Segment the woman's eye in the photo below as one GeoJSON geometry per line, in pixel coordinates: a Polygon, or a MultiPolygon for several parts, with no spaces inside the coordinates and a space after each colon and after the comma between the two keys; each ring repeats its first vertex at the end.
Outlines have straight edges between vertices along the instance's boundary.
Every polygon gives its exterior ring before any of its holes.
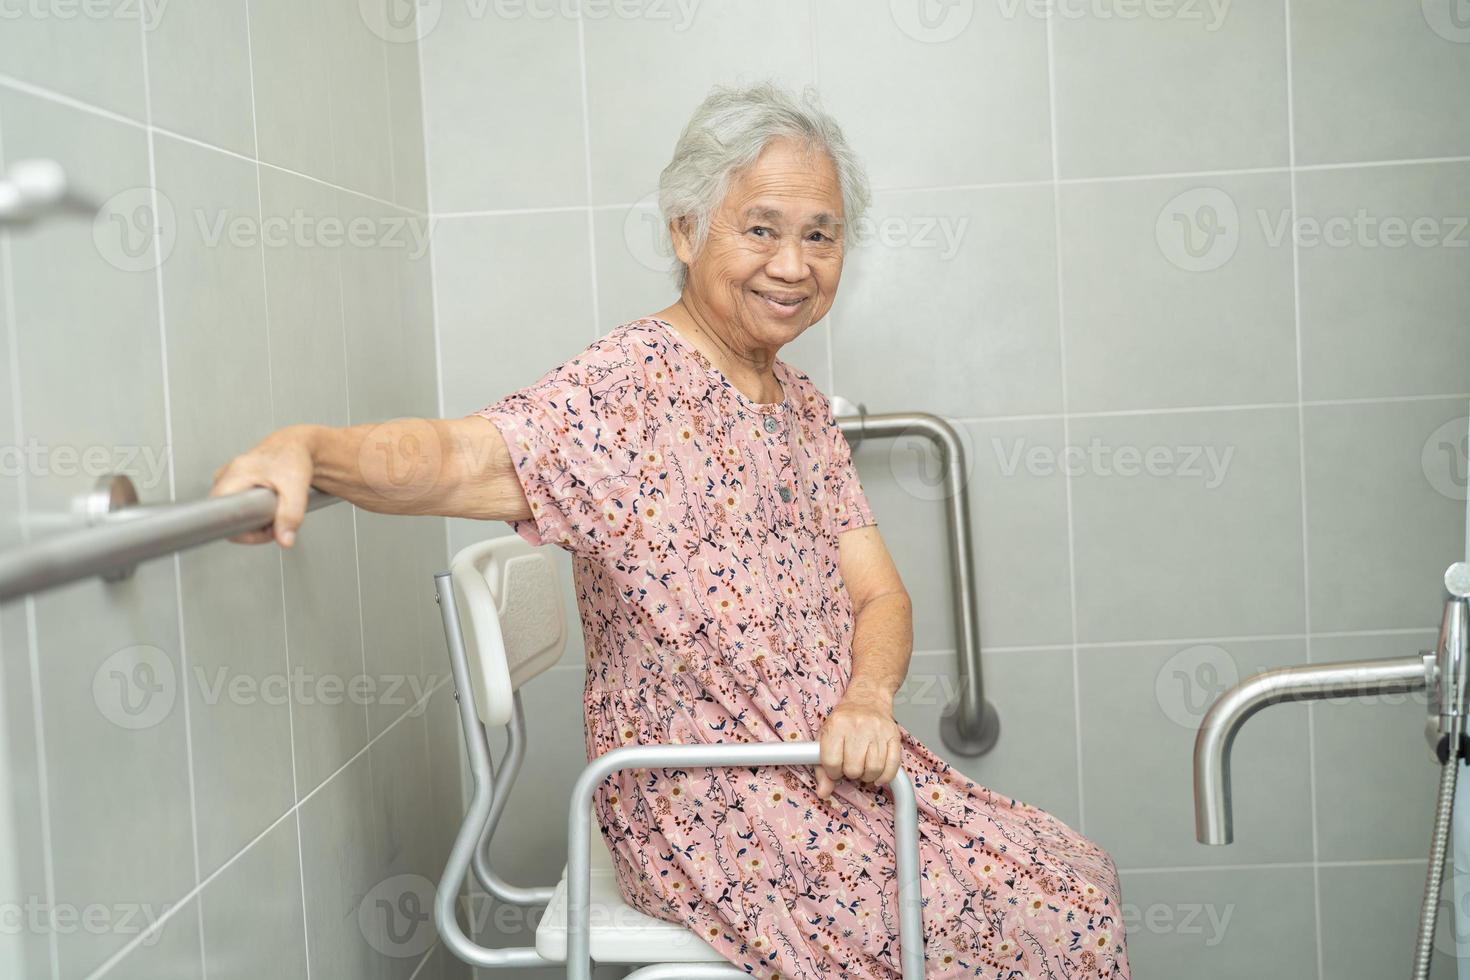
{"type": "Polygon", "coordinates": [[[775,234],[770,228],[762,226],[756,226],[749,230],[753,233],[766,232],[764,233],[775,234]]]}
{"type": "Polygon", "coordinates": [[[831,241],[831,239],[823,233],[818,231],[812,233],[812,240],[817,241],[831,241]]]}

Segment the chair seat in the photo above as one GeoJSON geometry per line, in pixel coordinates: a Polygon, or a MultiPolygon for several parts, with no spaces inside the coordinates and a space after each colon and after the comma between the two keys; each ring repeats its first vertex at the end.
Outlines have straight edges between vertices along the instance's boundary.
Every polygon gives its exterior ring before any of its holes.
{"type": "MultiPolygon", "coordinates": [[[[594,814],[591,824],[590,856],[591,885],[590,906],[590,954],[594,962],[631,964],[729,962],[719,952],[684,926],[649,916],[626,903],[618,887],[615,868],[594,814]]],[[[536,932],[536,951],[544,959],[563,962],[567,954],[567,876],[565,868],[536,932]]]]}

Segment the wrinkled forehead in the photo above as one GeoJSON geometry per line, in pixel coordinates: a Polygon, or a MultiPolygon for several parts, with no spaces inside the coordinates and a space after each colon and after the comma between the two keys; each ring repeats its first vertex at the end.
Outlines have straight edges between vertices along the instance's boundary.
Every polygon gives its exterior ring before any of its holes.
{"type": "Polygon", "coordinates": [[[835,164],[829,154],[820,148],[795,145],[788,141],[780,141],[767,147],[754,163],[733,175],[721,209],[734,220],[741,222],[757,221],[768,224],[799,224],[833,226],[841,223],[843,212],[843,201],[835,164]]]}

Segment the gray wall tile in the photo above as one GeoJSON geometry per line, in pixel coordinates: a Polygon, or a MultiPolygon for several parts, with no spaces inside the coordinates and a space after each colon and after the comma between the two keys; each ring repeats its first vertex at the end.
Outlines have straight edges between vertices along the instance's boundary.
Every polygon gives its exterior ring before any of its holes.
{"type": "Polygon", "coordinates": [[[255,138],[249,45],[241,42],[248,34],[248,0],[197,0],[193,3],[167,4],[153,29],[145,31],[153,125],[238,153],[253,157],[255,138]]]}
{"type": "Polygon", "coordinates": [[[1291,238],[1273,239],[1271,222],[1254,220],[1256,216],[1287,217],[1292,202],[1286,173],[1063,185],[1061,189],[1062,282],[1069,410],[1078,412],[1293,402],[1297,388],[1291,238]]]}
{"type": "Polygon", "coordinates": [[[1411,402],[1310,406],[1305,410],[1306,483],[1312,629],[1319,632],[1396,628],[1437,628],[1442,611],[1439,583],[1448,564],[1463,559],[1465,500],[1463,440],[1468,427],[1466,402],[1457,398],[1411,402]]]}
{"type": "Polygon", "coordinates": [[[1456,156],[1470,153],[1470,120],[1455,107],[1454,100],[1431,97],[1431,93],[1463,91],[1470,82],[1470,60],[1465,53],[1470,34],[1453,0],[1425,0],[1420,4],[1369,4],[1344,6],[1325,0],[1297,0],[1291,4],[1295,134],[1299,163],[1317,163],[1456,156]]]}
{"type": "Polygon", "coordinates": [[[838,0],[820,0],[814,5],[816,53],[826,107],[842,122],[845,134],[862,156],[876,187],[899,188],[1046,179],[1051,175],[1046,29],[1045,18],[1009,14],[1016,7],[1003,4],[948,5],[924,17],[918,4],[846,4],[838,0]],[[924,79],[925,85],[895,84],[895,79],[924,79]]]}
{"type": "Polygon", "coordinates": [[[552,207],[587,203],[586,164],[577,22],[574,18],[557,14],[567,7],[454,3],[441,5],[439,18],[423,37],[424,129],[429,148],[428,171],[437,213],[513,208],[552,207]]]}
{"type": "Polygon", "coordinates": [[[205,944],[210,977],[226,980],[249,980],[256,977],[305,978],[307,942],[301,884],[301,853],[295,814],[282,819],[246,848],[226,870],[207,885],[198,900],[202,904],[205,944]]]}
{"type": "Polygon", "coordinates": [[[1059,166],[1062,177],[1107,176],[1280,166],[1288,162],[1285,11],[1283,4],[1256,1],[1247,3],[1142,6],[1095,17],[1092,12],[1107,8],[1069,8],[1074,12],[1053,19],[1056,97],[1055,102],[1059,166]]]}
{"type": "Polygon", "coordinates": [[[1296,410],[1290,409],[1252,410],[1081,418],[1071,423],[1075,549],[1078,636],[1083,642],[1292,633],[1304,628],[1299,460],[1296,410]]]}
{"type": "Polygon", "coordinates": [[[834,336],[835,384],[844,396],[877,412],[922,409],[960,417],[1057,412],[1062,405],[1052,191],[1047,187],[877,193],[872,210],[873,232],[849,250],[834,311],[841,328],[834,336]]]}
{"type": "MultiPolygon", "coordinates": [[[[1229,980],[1244,976],[1275,977],[1309,977],[1317,975],[1311,868],[1254,868],[1245,870],[1208,870],[1158,873],[1122,872],[1123,904],[1131,966],[1138,977],[1184,978],[1192,980],[1229,980]]],[[[1341,974],[1325,973],[1336,980],[1341,974]]]]}
{"type": "Polygon", "coordinates": [[[1463,393],[1467,387],[1464,366],[1470,362],[1470,336],[1463,313],[1470,300],[1470,275],[1466,275],[1470,241],[1470,163],[1307,171],[1297,177],[1303,247],[1298,248],[1301,274],[1301,323],[1304,395],[1309,399],[1357,399],[1373,397],[1463,393]]]}
{"type": "MultiPolygon", "coordinates": [[[[1368,980],[1397,975],[1413,962],[1426,873],[1425,861],[1417,862],[1321,868],[1318,886],[1321,910],[1324,976],[1345,980],[1368,980]]],[[[1440,907],[1430,974],[1431,980],[1453,980],[1457,973],[1454,961],[1456,927],[1451,905],[1453,888],[1447,882],[1440,907]]]]}

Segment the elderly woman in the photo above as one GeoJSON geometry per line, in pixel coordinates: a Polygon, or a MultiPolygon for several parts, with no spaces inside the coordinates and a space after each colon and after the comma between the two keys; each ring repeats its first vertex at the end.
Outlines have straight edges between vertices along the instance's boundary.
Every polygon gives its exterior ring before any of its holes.
{"type": "Polygon", "coordinates": [[[661,177],[660,200],[678,262],[679,299],[653,315],[623,323],[528,386],[467,417],[333,428],[306,424],[282,429],[217,473],[216,495],[265,484],[281,495],[273,526],[235,540],[292,543],[311,484],[370,510],[508,520],[525,539],[571,551],[587,653],[584,711],[588,759],[627,743],[819,740],[822,762],[811,772],[777,766],[616,772],[597,789],[595,807],[626,901],[647,914],[686,925],[757,978],[897,976],[894,829],[888,783],[903,764],[918,794],[928,977],[1128,978],[1117,872],[1108,854],[1055,817],[968,780],[913,737],[891,714],[911,653],[911,607],[823,393],[777,352],[827,315],[838,287],[849,229],[867,202],[864,172],[835,123],[816,106],[763,84],[746,90],[717,89],[694,113],[661,177]]]}

